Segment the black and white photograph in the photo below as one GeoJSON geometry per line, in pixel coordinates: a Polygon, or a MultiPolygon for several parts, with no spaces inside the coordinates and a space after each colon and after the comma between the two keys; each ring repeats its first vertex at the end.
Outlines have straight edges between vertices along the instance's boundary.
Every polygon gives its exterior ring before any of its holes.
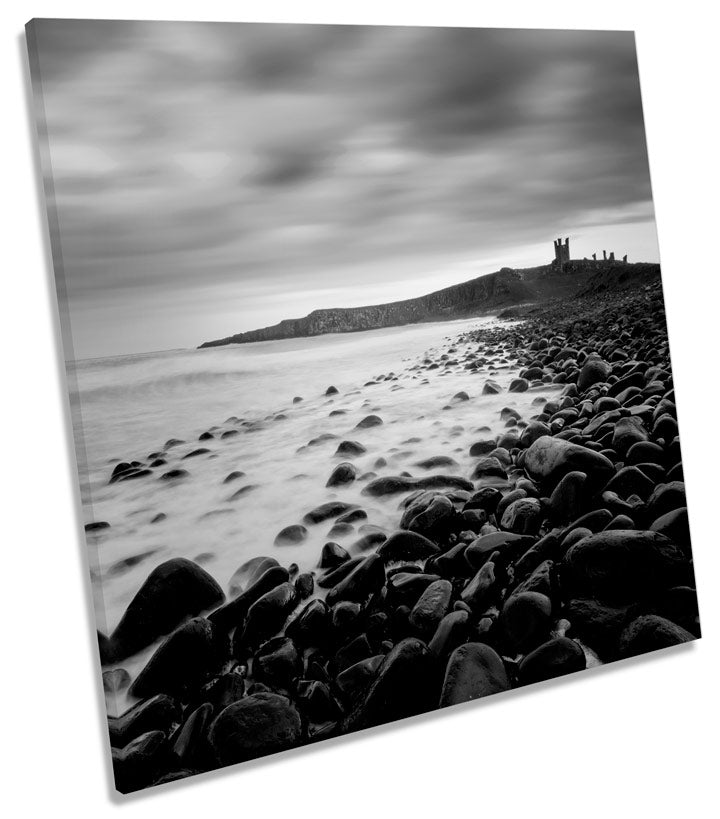
{"type": "Polygon", "coordinates": [[[115,789],[125,795],[562,677],[587,671],[700,639],[701,629],[635,37],[631,30],[576,30],[40,18],[26,25],[27,48],[84,528],[84,568],[89,574],[115,789]]]}

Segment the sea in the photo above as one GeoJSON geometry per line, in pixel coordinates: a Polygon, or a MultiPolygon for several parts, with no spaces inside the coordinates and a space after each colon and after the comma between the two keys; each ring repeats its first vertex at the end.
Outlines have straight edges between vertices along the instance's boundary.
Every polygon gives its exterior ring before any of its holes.
{"type": "MultiPolygon", "coordinates": [[[[227,591],[231,576],[247,559],[259,555],[274,555],[282,565],[298,564],[300,571],[314,571],[333,521],[311,526],[306,541],[296,545],[274,546],[275,535],[286,526],[300,522],[310,509],[333,498],[360,505],[369,514],[366,522],[390,532],[397,527],[403,495],[371,499],[361,491],[375,475],[446,473],[469,477],[474,462],[468,454],[472,442],[504,431],[500,409],[512,405],[527,419],[538,391],[508,394],[505,388],[518,372],[500,356],[478,372],[455,362],[468,349],[455,340],[468,330],[494,326],[497,320],[490,317],[203,349],[188,349],[78,361],[67,366],[85,522],[107,521],[111,527],[86,536],[98,629],[109,634],[152,568],[173,556],[197,560],[227,591]],[[326,487],[332,468],[345,459],[334,454],[343,439],[361,442],[367,452],[352,460],[360,477],[349,486],[326,487]],[[109,483],[113,468],[120,461],[150,462],[159,452],[168,462],[142,479],[109,483]],[[451,456],[458,465],[426,471],[417,463],[435,455],[451,456]],[[373,413],[384,421],[380,426],[357,430],[358,421],[373,413]],[[498,395],[482,395],[482,386],[489,377],[505,389],[498,395]],[[159,475],[178,467],[190,474],[182,480],[163,481],[159,475]],[[438,363],[437,368],[416,367],[431,360],[438,363]],[[215,437],[199,442],[200,434],[210,431],[215,437]],[[185,458],[199,447],[209,452],[185,458]],[[243,473],[226,484],[232,472],[243,473]],[[454,398],[463,391],[469,400],[454,398]],[[332,385],[338,394],[325,394],[332,385]]],[[[334,539],[350,551],[363,533],[358,522],[353,533],[334,539]]],[[[122,664],[132,673],[142,667],[153,648],[122,664]]],[[[539,392],[548,398],[560,388],[548,384],[539,392]]]]}

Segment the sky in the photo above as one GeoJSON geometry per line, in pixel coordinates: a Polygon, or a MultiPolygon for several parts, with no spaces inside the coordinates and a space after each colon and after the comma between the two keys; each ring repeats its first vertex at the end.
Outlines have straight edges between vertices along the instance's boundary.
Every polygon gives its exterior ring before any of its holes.
{"type": "Polygon", "coordinates": [[[69,315],[74,353],[78,359],[184,347],[301,316],[316,308],[360,306],[413,297],[499,269],[544,264],[553,257],[552,239],[569,235],[573,259],[608,249],[633,261],[658,261],[658,256],[634,38],[632,32],[605,32],[118,21],[40,20],[32,24],[50,157],[42,172],[52,175],[65,289],[59,293],[62,315],[69,315]]]}

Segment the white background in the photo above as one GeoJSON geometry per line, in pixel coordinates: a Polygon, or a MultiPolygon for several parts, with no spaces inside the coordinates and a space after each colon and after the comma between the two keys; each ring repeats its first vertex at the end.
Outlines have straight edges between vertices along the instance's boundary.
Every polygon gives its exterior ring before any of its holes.
{"type": "Polygon", "coordinates": [[[3,807],[7,817],[111,815],[194,817],[261,815],[371,817],[387,815],[429,817],[440,815],[571,817],[703,817],[717,814],[718,710],[718,457],[718,289],[720,245],[717,160],[718,30],[711,2],[494,2],[490,4],[449,2],[211,2],[6,2],[2,8],[2,226],[2,385],[0,449],[0,602],[2,606],[0,732],[3,807]],[[33,16],[243,20],[627,29],[636,31],[683,447],[704,637],[699,643],[621,665],[305,750],[123,799],[112,793],[81,542],[74,461],[69,434],[54,294],[49,271],[45,219],[34,166],[34,132],[28,113],[23,24],[33,16]]]}

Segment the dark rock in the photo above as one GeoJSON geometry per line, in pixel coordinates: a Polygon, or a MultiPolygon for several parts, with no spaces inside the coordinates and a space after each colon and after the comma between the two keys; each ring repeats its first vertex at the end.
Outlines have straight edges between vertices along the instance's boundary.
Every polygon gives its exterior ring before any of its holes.
{"type": "Polygon", "coordinates": [[[609,364],[601,359],[593,357],[588,359],[583,366],[578,377],[577,387],[580,392],[583,392],[594,384],[607,381],[611,368],[609,364]]]}
{"type": "Polygon", "coordinates": [[[440,663],[445,663],[451,652],[466,641],[469,631],[469,612],[462,610],[455,610],[445,615],[437,627],[428,646],[430,653],[440,663]]]}
{"type": "Polygon", "coordinates": [[[276,536],[274,542],[274,546],[294,545],[298,544],[306,540],[308,533],[307,528],[300,524],[293,524],[282,529],[276,536]]]}
{"type": "Polygon", "coordinates": [[[211,622],[205,618],[197,617],[182,625],[167,638],[158,648],[132,684],[129,693],[137,697],[148,697],[160,693],[180,695],[202,684],[211,674],[217,671],[227,656],[227,640],[215,631],[211,622]]]}
{"type": "Polygon", "coordinates": [[[111,637],[112,656],[116,662],[133,655],[169,632],[184,620],[218,605],[226,598],[223,591],[214,579],[198,565],[184,558],[174,558],[157,566],[149,575],[129,605],[111,637]]]}
{"type": "Polygon", "coordinates": [[[385,581],[383,561],[379,555],[373,554],[363,559],[350,573],[328,592],[326,600],[329,606],[340,600],[349,600],[357,602],[362,602],[371,594],[381,589],[385,581]]]}
{"type": "Polygon", "coordinates": [[[224,709],[213,722],[210,729],[210,741],[220,765],[229,765],[288,749],[300,743],[302,732],[300,716],[288,699],[277,694],[260,692],[246,697],[224,709]]]}
{"type": "Polygon", "coordinates": [[[439,553],[439,549],[437,545],[424,536],[412,531],[398,530],[390,535],[378,549],[377,553],[387,562],[403,560],[422,560],[439,553]]]}
{"type": "Polygon", "coordinates": [[[160,694],[137,703],[118,717],[108,717],[108,728],[112,748],[123,748],[130,742],[148,731],[160,731],[168,734],[172,727],[180,718],[180,711],[174,700],[165,694],[160,694]]]}
{"type": "Polygon", "coordinates": [[[104,530],[110,528],[110,523],[103,521],[98,521],[96,522],[91,522],[84,525],[85,532],[96,532],[104,530]]]}
{"type": "Polygon", "coordinates": [[[488,456],[481,459],[476,463],[471,476],[473,480],[477,480],[485,478],[494,478],[507,479],[507,472],[497,458],[493,456],[488,456]]]}
{"type": "Polygon", "coordinates": [[[454,650],[447,664],[439,704],[440,708],[459,704],[508,690],[510,685],[502,659],[490,646],[480,643],[467,643],[454,650]]]}
{"type": "Polygon", "coordinates": [[[543,513],[540,501],[535,498],[521,498],[511,503],[503,513],[500,525],[505,530],[524,535],[534,535],[538,533],[543,517],[543,513]]]}
{"type": "Polygon", "coordinates": [[[448,611],[452,593],[452,584],[447,580],[437,580],[429,585],[423,592],[413,608],[409,616],[409,623],[421,638],[428,639],[434,634],[439,624],[448,611]]]}
{"type": "Polygon", "coordinates": [[[373,681],[360,702],[344,721],[343,728],[346,732],[372,727],[426,712],[434,707],[437,700],[437,684],[433,659],[424,643],[416,638],[406,638],[397,644],[384,659],[373,681]]]}
{"type": "Polygon", "coordinates": [[[353,504],[337,501],[329,501],[313,509],[304,516],[303,522],[307,524],[317,524],[326,520],[335,518],[355,508],[353,504]]]}
{"type": "Polygon", "coordinates": [[[150,731],[134,739],[122,749],[112,748],[112,762],[116,789],[122,793],[128,793],[136,791],[148,786],[159,776],[164,755],[166,738],[165,734],[160,731],[150,731]]]}
{"type": "Polygon", "coordinates": [[[245,591],[228,603],[210,614],[208,619],[219,627],[227,631],[237,626],[241,625],[250,607],[261,597],[273,589],[289,580],[289,571],[278,565],[270,565],[258,578],[254,576],[245,591]]]}
{"type": "Polygon", "coordinates": [[[686,561],[679,549],[665,537],[655,532],[630,530],[618,530],[594,534],[584,538],[570,547],[563,560],[563,585],[572,596],[580,597],[589,596],[605,602],[621,603],[640,600],[664,588],[681,584],[686,572],[686,561]]]}
{"type": "Polygon", "coordinates": [[[231,598],[234,598],[252,585],[270,568],[278,566],[278,562],[275,558],[266,556],[257,556],[246,561],[236,570],[230,579],[229,584],[229,591],[231,598]]]}
{"type": "Polygon", "coordinates": [[[348,462],[344,462],[337,465],[333,470],[326,484],[326,487],[331,487],[349,484],[353,482],[357,476],[357,470],[354,465],[348,462]]]}
{"type": "Polygon", "coordinates": [[[543,436],[535,441],[525,452],[524,467],[532,479],[553,487],[568,473],[576,471],[583,472],[587,477],[588,481],[595,485],[604,483],[614,472],[614,466],[608,458],[588,448],[555,437],[543,436]]]}
{"type": "Polygon", "coordinates": [[[662,617],[655,615],[643,615],[630,622],[622,632],[619,642],[619,656],[624,658],[638,655],[694,640],[695,636],[678,625],[662,617]]]}
{"type": "Polygon", "coordinates": [[[523,658],[518,668],[518,682],[522,685],[530,684],[558,677],[586,669],[586,661],[583,649],[573,640],[563,637],[556,637],[544,643],[523,658]]]}
{"type": "Polygon", "coordinates": [[[267,641],[258,650],[253,659],[253,674],[257,679],[286,689],[293,680],[302,673],[302,661],[293,640],[285,636],[280,636],[267,641]]]}
{"type": "Polygon", "coordinates": [[[369,415],[364,418],[356,425],[355,429],[364,429],[382,425],[383,423],[382,419],[376,415],[369,415]]]}
{"type": "Polygon", "coordinates": [[[328,542],[323,547],[319,564],[319,568],[326,569],[332,569],[340,565],[350,559],[348,552],[338,544],[333,542],[328,542]]]}
{"type": "Polygon", "coordinates": [[[505,634],[512,647],[522,653],[532,650],[545,640],[550,634],[552,605],[550,599],[546,595],[535,592],[523,592],[510,596],[505,603],[501,612],[500,621],[505,634]]]}
{"type": "Polygon", "coordinates": [[[345,440],[339,444],[335,453],[336,456],[347,457],[357,457],[365,453],[368,450],[360,443],[355,441],[345,440]]]}
{"type": "Polygon", "coordinates": [[[330,625],[330,617],[327,605],[324,601],[315,599],[308,602],[298,614],[286,627],[285,634],[293,640],[299,647],[320,647],[324,645],[328,637],[330,625]]]}
{"type": "Polygon", "coordinates": [[[248,610],[244,628],[239,643],[237,631],[235,635],[233,649],[236,657],[238,657],[237,647],[252,647],[262,642],[280,630],[297,603],[297,596],[293,583],[285,582],[269,591],[253,603],[248,610]]]}
{"type": "Polygon", "coordinates": [[[575,599],[568,602],[564,609],[564,614],[571,624],[571,635],[576,635],[588,645],[604,660],[608,661],[615,659],[619,636],[627,620],[627,609],[623,607],[613,607],[605,605],[594,600],[575,599]]]}

